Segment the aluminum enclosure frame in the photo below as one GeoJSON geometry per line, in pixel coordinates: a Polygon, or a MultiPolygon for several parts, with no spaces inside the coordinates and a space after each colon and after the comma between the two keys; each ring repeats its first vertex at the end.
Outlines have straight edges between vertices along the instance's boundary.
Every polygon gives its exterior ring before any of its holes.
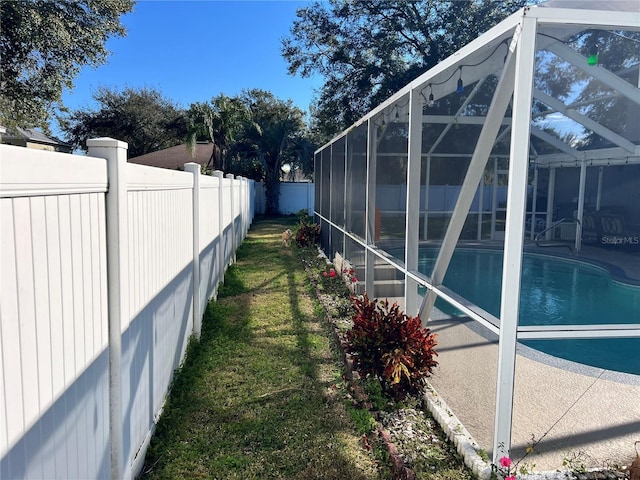
{"type": "MultiPolygon", "coordinates": [[[[536,42],[545,42],[549,50],[573,64],[586,64],[586,59],[563,44],[538,35],[541,29],[555,26],[640,31],[640,13],[545,7],[527,7],[514,14],[403,88],[344,132],[316,151],[317,159],[324,150],[356,128],[366,123],[368,133],[365,219],[365,239],[353,234],[320,211],[320,203],[316,202],[315,216],[363,248],[365,253],[365,289],[372,292],[374,287],[374,262],[385,262],[404,274],[404,305],[409,316],[419,313],[425,322],[430,318],[431,308],[437,297],[443,298],[477,322],[499,335],[499,348],[493,453],[493,461],[509,453],[511,444],[516,349],[517,340],[564,338],[640,338],[640,324],[527,326],[518,326],[519,302],[505,300],[520,297],[520,289],[527,185],[529,162],[550,167],[556,162],[581,165],[580,190],[577,217],[582,221],[586,164],[640,164],[640,146],[621,136],[533,87],[536,42]],[[454,210],[431,279],[418,271],[420,184],[423,124],[437,121],[422,114],[422,107],[426,102],[425,90],[438,99],[456,91],[457,70],[467,62],[474,63],[485,57],[487,51],[497,51],[503,42],[509,46],[506,59],[498,55],[487,59],[465,76],[465,83],[471,84],[504,69],[472,158],[471,165],[478,165],[474,175],[471,166],[454,210]],[[502,124],[509,124],[510,148],[500,319],[461,299],[441,284],[479,182],[494,142],[502,124]],[[390,113],[394,109],[397,114],[408,116],[407,186],[404,263],[389,256],[374,245],[376,222],[377,133],[376,120],[390,113]],[[616,146],[599,150],[579,151],[532,125],[532,103],[535,98],[611,141],[616,146]],[[562,153],[534,156],[530,150],[531,135],[552,145],[562,153]],[[418,285],[427,289],[421,305],[416,293],[418,285]],[[505,112],[511,104],[511,119],[505,118],[505,112]],[[400,101],[406,97],[410,98],[406,105],[400,101]]],[[[640,104],[640,89],[597,67],[585,71],[614,88],[633,103],[640,104]]],[[[459,117],[455,115],[443,120],[450,126],[458,122],[459,117]]],[[[580,250],[580,226],[576,234],[575,249],[580,250]]],[[[555,170],[550,168],[549,183],[555,182],[555,170]]],[[[323,190],[319,195],[331,195],[331,191],[323,190]]],[[[552,216],[547,212],[547,225],[552,216]]]]}

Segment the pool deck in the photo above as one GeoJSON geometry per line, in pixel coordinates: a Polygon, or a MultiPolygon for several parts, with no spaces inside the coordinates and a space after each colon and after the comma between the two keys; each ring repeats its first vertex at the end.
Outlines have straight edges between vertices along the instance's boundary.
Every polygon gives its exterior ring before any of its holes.
{"type": "MultiPolygon", "coordinates": [[[[514,399],[511,457],[535,471],[551,471],[562,469],[565,461],[573,459],[575,467],[584,464],[588,469],[607,465],[629,465],[635,456],[634,442],[640,439],[640,376],[626,374],[588,367],[537,353],[526,347],[519,347],[516,362],[516,381],[514,399]],[[524,457],[528,446],[536,440],[533,452],[524,457]]],[[[488,340],[469,327],[470,319],[443,319],[431,321],[429,326],[438,337],[439,364],[429,382],[481,447],[492,456],[498,349],[496,343],[488,340]]]]}
{"type": "MultiPolygon", "coordinates": [[[[518,344],[516,367],[511,458],[533,471],[553,471],[579,467],[600,468],[610,465],[630,465],[636,454],[634,443],[640,440],[640,376],[599,369],[553,357],[518,344]],[[534,446],[532,453],[526,453],[529,446],[534,446]]],[[[439,364],[429,382],[482,449],[492,456],[498,355],[497,338],[468,318],[452,318],[435,311],[429,326],[438,337],[439,364]]],[[[567,247],[539,247],[527,241],[525,251],[590,262],[608,270],[614,280],[640,286],[640,253],[583,244],[580,254],[573,254],[567,247]]],[[[470,247],[497,248],[487,243],[460,242],[470,247]]]]}

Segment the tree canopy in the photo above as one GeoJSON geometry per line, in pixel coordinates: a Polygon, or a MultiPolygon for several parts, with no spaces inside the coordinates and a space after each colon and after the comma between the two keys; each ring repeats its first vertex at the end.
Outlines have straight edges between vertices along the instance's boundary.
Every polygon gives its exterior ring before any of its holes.
{"type": "Polygon", "coordinates": [[[479,1],[405,0],[330,0],[326,2],[317,1],[297,11],[297,17],[288,36],[282,41],[282,53],[289,65],[289,73],[307,76],[316,73],[324,76],[326,81],[321,90],[315,114],[315,126],[325,137],[329,137],[347,127],[412,80],[450,55],[526,4],[535,3],[530,0],[479,1]]]}
{"type": "MultiPolygon", "coordinates": [[[[604,127],[630,139],[640,139],[640,106],[617,94],[614,89],[592,76],[586,71],[576,68],[560,57],[545,51],[537,53],[537,74],[534,79],[536,88],[566,103],[575,104],[575,110],[597,122],[604,127]]],[[[633,85],[637,83],[638,71],[633,68],[640,60],[640,54],[638,47],[640,40],[640,32],[589,29],[579,32],[561,42],[595,63],[589,68],[602,68],[617,75],[633,85]]],[[[585,127],[582,127],[582,133],[571,132],[566,134],[554,130],[553,124],[547,124],[543,116],[538,126],[548,132],[565,139],[567,143],[579,149],[609,147],[612,143],[585,127]]],[[[534,101],[533,108],[535,113],[542,113],[552,109],[540,101],[534,101]]],[[[576,122],[575,127],[580,128],[576,122]]]]}
{"type": "Polygon", "coordinates": [[[184,112],[156,90],[148,88],[134,89],[129,87],[121,92],[103,86],[93,96],[99,106],[97,110],[86,109],[74,111],[60,124],[66,136],[66,140],[76,148],[86,149],[87,138],[108,136],[127,142],[129,146],[129,156],[134,157],[180,144],[184,141],[187,129],[184,112]]]}
{"type": "Polygon", "coordinates": [[[43,127],[46,131],[54,107],[60,105],[63,88],[71,88],[75,77],[83,65],[97,66],[105,62],[108,52],[104,44],[110,36],[125,36],[125,31],[119,17],[133,9],[133,0],[21,0],[21,1],[0,1],[0,124],[6,127],[43,127]]]}
{"type": "Polygon", "coordinates": [[[316,145],[311,139],[305,124],[304,112],[293,105],[291,100],[285,101],[277,98],[270,92],[258,89],[244,90],[241,95],[230,97],[222,94],[213,98],[208,102],[199,102],[192,104],[186,114],[188,129],[188,144],[195,145],[196,141],[207,140],[214,144],[213,154],[209,165],[209,169],[216,169],[265,182],[266,192],[266,213],[277,213],[278,209],[281,167],[285,162],[306,172],[312,172],[313,154],[316,145]]]}

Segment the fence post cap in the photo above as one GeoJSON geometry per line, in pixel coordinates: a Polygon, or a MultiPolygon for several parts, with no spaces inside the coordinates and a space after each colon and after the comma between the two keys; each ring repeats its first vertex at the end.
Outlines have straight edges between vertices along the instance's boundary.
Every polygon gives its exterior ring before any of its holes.
{"type": "Polygon", "coordinates": [[[88,139],[86,143],[87,147],[114,147],[119,148],[128,149],[128,143],[123,141],[118,140],[108,137],[101,137],[99,138],[88,139]]]}

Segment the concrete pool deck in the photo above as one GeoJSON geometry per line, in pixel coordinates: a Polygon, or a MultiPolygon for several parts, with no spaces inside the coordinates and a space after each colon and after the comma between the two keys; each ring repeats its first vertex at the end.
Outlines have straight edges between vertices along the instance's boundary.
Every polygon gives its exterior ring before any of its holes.
{"type": "MultiPolygon", "coordinates": [[[[525,347],[519,347],[516,363],[516,369],[511,458],[534,471],[553,471],[572,467],[601,468],[608,465],[629,465],[635,456],[634,442],[640,440],[640,376],[625,374],[590,367],[554,358],[525,347]],[[533,451],[525,456],[527,447],[536,443],[533,451]]],[[[498,344],[468,327],[472,320],[461,318],[444,318],[431,321],[429,326],[438,337],[439,364],[429,382],[478,444],[492,457],[498,344]]]]}
{"type": "MultiPolygon", "coordinates": [[[[511,458],[533,471],[552,471],[580,468],[603,468],[609,465],[629,466],[636,454],[634,443],[640,440],[640,376],[615,372],[587,366],[553,357],[519,344],[516,367],[511,458]],[[535,444],[533,452],[526,454],[527,448],[535,444]]],[[[483,450],[491,456],[493,445],[498,348],[496,337],[468,318],[451,317],[435,312],[428,326],[439,335],[437,348],[439,365],[429,381],[439,396],[483,450]]],[[[640,286],[640,252],[592,245],[583,245],[580,254],[573,254],[566,246],[540,247],[531,242],[525,242],[524,251],[591,263],[606,269],[613,280],[640,286]]],[[[501,242],[460,241],[460,247],[501,249],[501,242]]],[[[390,292],[389,302],[397,301],[404,310],[404,298],[390,292]]],[[[421,246],[437,246],[437,242],[422,242],[421,246]]],[[[640,362],[640,353],[629,361],[640,362]]]]}

